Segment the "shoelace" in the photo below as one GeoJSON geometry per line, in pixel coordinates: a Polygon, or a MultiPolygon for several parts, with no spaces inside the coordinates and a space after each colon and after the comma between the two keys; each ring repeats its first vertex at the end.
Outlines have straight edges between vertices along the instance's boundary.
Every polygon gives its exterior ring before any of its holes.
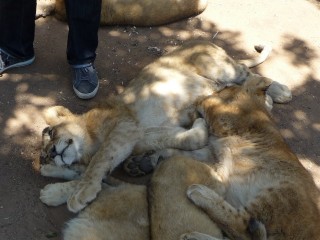
{"type": "Polygon", "coordinates": [[[83,67],[81,68],[74,68],[75,74],[76,76],[80,76],[78,77],[76,77],[76,84],[78,85],[83,81],[89,81],[87,82],[91,83],[90,75],[88,67],[83,67]]]}

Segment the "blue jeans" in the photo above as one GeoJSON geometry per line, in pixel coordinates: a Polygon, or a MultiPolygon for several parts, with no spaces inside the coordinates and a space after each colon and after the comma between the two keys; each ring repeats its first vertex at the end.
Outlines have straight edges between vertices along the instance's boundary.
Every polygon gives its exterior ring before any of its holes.
{"type": "Polygon", "coordinates": [[[0,48],[4,50],[15,57],[19,57],[23,59],[28,59],[34,56],[33,43],[34,40],[35,24],[34,20],[36,11],[36,0],[0,0],[0,48]]]}
{"type": "MultiPolygon", "coordinates": [[[[72,65],[84,64],[94,62],[96,55],[95,51],[96,51],[98,44],[98,30],[100,21],[101,7],[101,0],[66,0],[67,17],[68,21],[69,29],[67,48],[67,56],[68,62],[72,65]]],[[[0,0],[0,48],[12,55],[24,59],[28,59],[34,56],[33,41],[34,41],[35,25],[36,0],[0,0]]]]}

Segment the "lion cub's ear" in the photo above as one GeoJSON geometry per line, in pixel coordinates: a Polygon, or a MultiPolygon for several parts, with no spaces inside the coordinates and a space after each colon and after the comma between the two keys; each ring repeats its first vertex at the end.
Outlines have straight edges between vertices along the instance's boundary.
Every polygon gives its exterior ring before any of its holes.
{"type": "Polygon", "coordinates": [[[249,92],[266,91],[273,81],[274,80],[264,77],[263,77],[257,74],[255,74],[251,76],[244,82],[244,88],[249,92]]]}
{"type": "Polygon", "coordinates": [[[74,115],[71,111],[66,108],[62,106],[55,106],[47,109],[43,112],[44,118],[46,122],[49,126],[53,126],[58,124],[74,116],[74,115]]]}

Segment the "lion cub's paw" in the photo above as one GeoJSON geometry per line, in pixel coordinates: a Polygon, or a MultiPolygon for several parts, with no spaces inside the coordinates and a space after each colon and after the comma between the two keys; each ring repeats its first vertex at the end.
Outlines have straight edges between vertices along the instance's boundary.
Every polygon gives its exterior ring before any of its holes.
{"type": "Polygon", "coordinates": [[[206,206],[210,201],[214,199],[221,198],[217,193],[205,186],[200,184],[193,184],[188,188],[187,193],[188,198],[193,201],[196,205],[202,206],[206,206]]]}
{"type": "Polygon", "coordinates": [[[194,122],[192,128],[196,128],[197,127],[204,130],[207,129],[207,125],[205,119],[201,118],[196,118],[194,122]]]}
{"type": "Polygon", "coordinates": [[[54,167],[51,167],[54,165],[47,164],[45,165],[41,165],[40,167],[40,171],[41,175],[47,177],[51,177],[53,175],[52,172],[52,171],[54,167]]]}
{"type": "Polygon", "coordinates": [[[219,239],[202,233],[196,232],[189,232],[191,233],[187,233],[180,236],[180,240],[217,240],[219,239]]]}
{"type": "Polygon", "coordinates": [[[195,150],[204,147],[208,142],[208,127],[205,120],[202,118],[197,118],[194,122],[192,128],[188,131],[191,137],[191,139],[193,139],[191,146],[190,145],[190,150],[195,150]]]}
{"type": "Polygon", "coordinates": [[[77,186],[76,189],[69,199],[68,198],[67,205],[69,210],[74,213],[78,212],[86,207],[88,203],[95,199],[98,193],[101,189],[101,185],[99,181],[99,183],[97,183],[80,182],[77,186]]]}
{"type": "Polygon", "coordinates": [[[47,177],[52,177],[64,179],[69,180],[77,179],[81,177],[82,172],[54,165],[50,164],[45,164],[47,165],[41,165],[40,170],[41,175],[47,177]]]}
{"type": "Polygon", "coordinates": [[[267,239],[267,232],[264,224],[256,219],[252,218],[251,218],[248,225],[248,230],[250,233],[252,239],[256,239],[265,240],[267,239]]]}
{"type": "Polygon", "coordinates": [[[150,151],[146,153],[141,155],[133,156],[129,157],[124,163],[123,167],[126,172],[131,176],[135,177],[147,175],[153,171],[161,158],[161,156],[154,151],[150,151]]]}
{"type": "Polygon", "coordinates": [[[292,93],[290,89],[285,85],[278,83],[280,82],[273,81],[271,85],[269,86],[267,90],[267,94],[272,98],[273,102],[278,103],[287,103],[291,101],[292,99],[292,93]]]}
{"type": "Polygon", "coordinates": [[[40,200],[45,204],[49,206],[57,206],[63,204],[67,201],[67,197],[68,197],[65,193],[64,189],[63,188],[63,183],[57,183],[53,184],[49,184],[44,187],[40,192],[40,200]]]}

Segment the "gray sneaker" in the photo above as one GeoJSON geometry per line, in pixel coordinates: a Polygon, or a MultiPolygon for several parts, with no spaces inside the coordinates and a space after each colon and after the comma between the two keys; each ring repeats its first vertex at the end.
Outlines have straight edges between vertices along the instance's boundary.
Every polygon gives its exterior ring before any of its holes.
{"type": "Polygon", "coordinates": [[[0,48],[0,74],[9,69],[14,68],[26,66],[31,64],[34,62],[35,58],[34,55],[32,58],[28,59],[23,59],[12,56],[4,51],[0,48]]]}
{"type": "Polygon", "coordinates": [[[87,65],[82,65],[72,66],[73,74],[73,87],[74,91],[79,98],[84,99],[88,99],[93,98],[96,94],[98,90],[99,86],[99,82],[96,70],[92,64],[85,64],[87,65]]]}

